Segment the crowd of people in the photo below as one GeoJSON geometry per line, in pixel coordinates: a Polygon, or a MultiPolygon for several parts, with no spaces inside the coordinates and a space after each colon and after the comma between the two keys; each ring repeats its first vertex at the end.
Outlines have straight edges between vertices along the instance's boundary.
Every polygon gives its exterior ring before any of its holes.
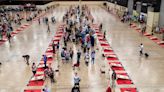
{"type": "Polygon", "coordinates": [[[81,12],[79,7],[79,6],[74,8],[70,7],[70,10],[64,15],[63,20],[64,21],[66,22],[66,27],[64,31],[65,31],[63,38],[64,42],[64,46],[62,51],[61,54],[62,59],[67,61],[68,59],[69,61],[69,56],[71,60],[73,57],[74,52],[73,52],[72,48],[68,49],[66,48],[68,47],[67,44],[69,42],[73,42],[75,44],[80,44],[82,50],[79,49],[77,52],[77,61],[79,64],[81,54],[82,52],[87,53],[89,53],[90,48],[94,47],[95,43],[95,31],[91,28],[90,24],[94,21],[93,20],[91,17],[89,10],[86,9],[88,9],[87,6],[83,6],[81,12]]]}
{"type": "MultiPolygon", "coordinates": [[[[11,32],[15,30],[14,29],[13,26],[17,25],[20,26],[24,20],[28,22],[32,21],[35,18],[39,15],[44,12],[46,12],[56,7],[56,5],[54,5],[50,7],[47,7],[45,10],[37,9],[34,11],[26,11],[25,9],[21,8],[21,10],[13,10],[13,8],[10,9],[10,11],[6,10],[4,10],[4,9],[0,11],[0,40],[4,40],[6,38],[10,41],[11,36],[11,32]],[[5,11],[7,12],[4,12],[5,11]]],[[[54,24],[56,21],[54,15],[51,19],[54,24]]],[[[45,21],[48,26],[48,23],[47,18],[45,18],[46,20],[43,19],[44,23],[45,21]]]]}
{"type": "MultiPolygon", "coordinates": [[[[95,44],[96,44],[95,32],[92,28],[91,26],[94,21],[90,13],[89,8],[85,5],[84,4],[80,10],[80,6],[74,7],[72,5],[63,17],[63,21],[66,25],[65,29],[64,30],[63,42],[64,46],[62,47],[61,54],[60,53],[62,60],[62,64],[71,62],[73,67],[73,70],[77,69],[76,68],[80,69],[80,64],[82,56],[83,54],[84,56],[84,60],[87,67],[90,62],[93,64],[94,64],[95,60],[95,56],[96,52],[94,49],[95,44]],[[78,48],[72,48],[72,44],[73,44],[78,48]],[[74,61],[75,59],[75,63],[74,61]]],[[[79,90],[79,86],[80,78],[77,73],[78,72],[75,72],[74,83],[74,87],[72,88],[72,92],[76,92],[74,90],[77,92],[81,92],[79,90]]]]}
{"type": "MultiPolygon", "coordinates": [[[[6,36],[9,40],[10,43],[11,33],[13,30],[12,24],[12,20],[10,14],[6,13],[1,13],[0,16],[0,40],[3,40],[6,36]]],[[[17,14],[17,17],[19,17],[19,14],[17,14]]]]}

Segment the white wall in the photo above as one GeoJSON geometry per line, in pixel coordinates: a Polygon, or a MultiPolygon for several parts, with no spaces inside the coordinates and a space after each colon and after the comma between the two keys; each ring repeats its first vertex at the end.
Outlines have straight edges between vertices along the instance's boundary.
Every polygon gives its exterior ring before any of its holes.
{"type": "Polygon", "coordinates": [[[150,12],[149,10],[147,18],[147,32],[150,33],[151,33],[151,32],[153,28],[153,27],[158,25],[159,17],[159,12],[150,12]]]}

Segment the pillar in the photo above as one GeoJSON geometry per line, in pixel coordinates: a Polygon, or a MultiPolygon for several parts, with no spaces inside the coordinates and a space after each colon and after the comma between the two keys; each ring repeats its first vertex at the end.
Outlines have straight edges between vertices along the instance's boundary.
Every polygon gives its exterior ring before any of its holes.
{"type": "Polygon", "coordinates": [[[152,33],[152,31],[154,27],[158,25],[159,17],[159,12],[154,12],[154,8],[151,6],[149,6],[147,12],[147,33],[153,34],[152,33]]]}
{"type": "Polygon", "coordinates": [[[140,2],[136,2],[136,10],[139,15],[140,15],[142,6],[142,3],[140,2]]]}
{"type": "Polygon", "coordinates": [[[160,15],[159,22],[160,27],[164,27],[164,0],[161,0],[160,15]]]}
{"type": "Polygon", "coordinates": [[[128,0],[128,11],[130,15],[133,15],[133,10],[134,0],[128,0]]]}

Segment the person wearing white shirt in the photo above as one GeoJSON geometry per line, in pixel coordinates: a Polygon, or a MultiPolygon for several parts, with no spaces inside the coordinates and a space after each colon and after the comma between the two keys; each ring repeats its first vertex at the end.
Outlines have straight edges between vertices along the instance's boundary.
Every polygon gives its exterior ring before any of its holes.
{"type": "Polygon", "coordinates": [[[80,80],[80,78],[77,73],[75,73],[74,80],[74,86],[79,86],[80,80]]]}
{"type": "Polygon", "coordinates": [[[91,60],[92,64],[94,64],[95,58],[95,51],[94,49],[91,53],[91,60]]]}
{"type": "Polygon", "coordinates": [[[144,47],[142,43],[141,43],[139,47],[140,47],[140,56],[143,55],[143,49],[144,47]]]}

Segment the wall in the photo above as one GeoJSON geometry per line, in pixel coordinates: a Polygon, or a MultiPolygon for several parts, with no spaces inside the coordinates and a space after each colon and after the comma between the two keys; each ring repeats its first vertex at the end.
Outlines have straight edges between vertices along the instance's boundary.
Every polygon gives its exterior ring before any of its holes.
{"type": "Polygon", "coordinates": [[[162,0],[161,4],[160,17],[160,21],[159,22],[160,26],[164,27],[164,0],[162,0]]]}
{"type": "MultiPolygon", "coordinates": [[[[56,1],[53,3],[58,3],[62,5],[70,5],[75,4],[75,5],[79,4],[79,1],[63,1],[65,2],[60,1],[56,1]]],[[[83,1],[80,3],[85,4],[91,4],[98,5],[102,5],[104,3],[101,1],[83,1]]]]}
{"type": "Polygon", "coordinates": [[[147,24],[147,32],[150,33],[152,32],[153,27],[158,25],[159,17],[159,12],[154,12],[148,11],[147,24]]]}

